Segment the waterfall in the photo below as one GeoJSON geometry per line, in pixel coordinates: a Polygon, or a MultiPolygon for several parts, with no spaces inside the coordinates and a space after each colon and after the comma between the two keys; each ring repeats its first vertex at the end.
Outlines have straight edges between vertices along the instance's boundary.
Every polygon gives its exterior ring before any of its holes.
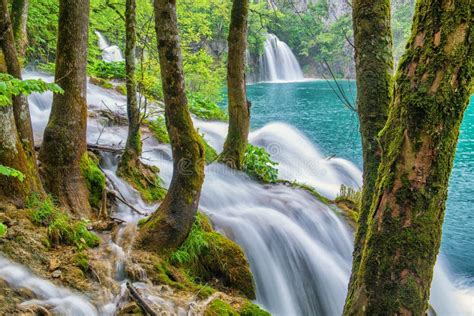
{"type": "MultiPolygon", "coordinates": [[[[295,189],[283,184],[266,185],[256,182],[243,173],[228,168],[221,164],[215,163],[206,167],[206,175],[199,207],[211,220],[216,229],[241,245],[249,259],[257,288],[257,302],[274,315],[341,315],[344,303],[352,264],[353,232],[332,207],[325,205],[303,190],[295,189]]],[[[280,177],[307,183],[319,189],[325,196],[334,197],[341,184],[357,187],[361,185],[361,172],[349,161],[342,159],[325,159],[311,141],[295,128],[283,123],[272,123],[252,132],[250,136],[250,142],[264,147],[279,164],[280,177]]],[[[439,315],[470,315],[473,309],[474,295],[472,288],[456,285],[440,257],[435,268],[431,297],[431,304],[439,315]]],[[[169,145],[159,143],[150,136],[144,139],[144,162],[158,166],[165,185],[170,184],[173,168],[172,157],[169,145]]],[[[98,118],[88,118],[88,142],[96,142],[100,135],[99,144],[120,145],[125,143],[128,129],[124,126],[100,126],[98,118]]],[[[138,194],[127,183],[115,176],[117,159],[108,155],[104,160],[102,167],[111,178],[120,194],[148,215],[156,207],[144,205],[138,194]]],[[[89,111],[106,107],[115,110],[126,102],[125,96],[88,84],[89,111]]],[[[227,123],[195,120],[195,126],[203,133],[206,140],[220,152],[222,148],[227,130],[227,123]]],[[[51,95],[46,95],[39,98],[35,95],[29,97],[32,113],[44,113],[33,119],[35,135],[41,135],[48,117],[44,114],[51,107],[51,95]]],[[[136,222],[140,217],[122,204],[114,215],[128,222],[136,222]]],[[[12,281],[14,286],[29,288],[33,283],[12,281]]],[[[10,273],[1,273],[4,262],[0,260],[0,278],[6,279],[10,273]]],[[[84,304],[83,314],[94,314],[89,305],[84,304]]],[[[25,274],[24,279],[36,280],[32,274],[25,274]]],[[[26,74],[27,78],[38,77],[38,74],[26,74]]],[[[104,309],[98,307],[99,314],[105,314],[104,309]]],[[[54,79],[41,76],[49,81],[54,79]]],[[[141,290],[147,290],[145,284],[141,290]]],[[[13,264],[6,263],[7,268],[13,264]]]]}
{"type": "Polygon", "coordinates": [[[259,59],[259,75],[260,81],[268,81],[272,82],[279,81],[298,81],[304,79],[303,73],[299,64],[295,56],[287,44],[279,40],[277,36],[269,33],[264,46],[264,53],[259,59]]]}
{"type": "Polygon", "coordinates": [[[98,44],[99,48],[102,52],[102,59],[107,62],[119,62],[124,61],[124,59],[122,55],[122,53],[119,47],[115,45],[110,45],[105,38],[99,31],[95,31],[96,36],[97,34],[98,40],[98,44]]]}

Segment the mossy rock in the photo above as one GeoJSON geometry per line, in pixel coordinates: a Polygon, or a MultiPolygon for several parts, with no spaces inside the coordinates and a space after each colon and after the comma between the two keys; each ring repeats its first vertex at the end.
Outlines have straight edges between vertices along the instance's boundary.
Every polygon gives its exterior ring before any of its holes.
{"type": "Polygon", "coordinates": [[[80,166],[82,175],[84,176],[89,193],[89,202],[91,206],[95,208],[99,208],[101,203],[102,198],[106,185],[106,179],[104,174],[99,167],[99,158],[92,153],[89,152],[83,155],[80,166]]]}
{"type": "Polygon", "coordinates": [[[239,312],[241,316],[270,316],[272,315],[268,312],[264,310],[257,305],[249,301],[249,302],[242,307],[239,312]]]}
{"type": "Polygon", "coordinates": [[[99,86],[106,89],[113,89],[114,87],[114,86],[109,80],[101,78],[90,76],[89,82],[92,84],[99,86]]]}
{"type": "Polygon", "coordinates": [[[234,242],[221,235],[213,230],[211,225],[207,219],[201,212],[196,217],[196,221],[185,243],[170,255],[171,262],[181,267],[184,267],[190,270],[192,275],[204,282],[212,283],[214,287],[222,289],[233,289],[251,299],[256,297],[255,287],[247,258],[241,247],[234,242]]]}
{"type": "Polygon", "coordinates": [[[204,316],[239,316],[239,314],[232,306],[225,302],[219,299],[214,299],[208,306],[205,312],[204,311],[204,316]]]}
{"type": "Polygon", "coordinates": [[[120,168],[117,172],[118,175],[129,183],[135,189],[139,192],[143,200],[148,203],[152,203],[163,200],[167,191],[162,185],[163,182],[158,175],[159,171],[159,168],[152,166],[146,165],[140,162],[136,164],[130,164],[124,167],[120,168]]]}

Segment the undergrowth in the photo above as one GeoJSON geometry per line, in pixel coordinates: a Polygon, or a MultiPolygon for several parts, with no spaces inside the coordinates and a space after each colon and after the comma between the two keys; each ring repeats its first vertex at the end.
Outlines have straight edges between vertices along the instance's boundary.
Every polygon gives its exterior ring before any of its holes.
{"type": "Polygon", "coordinates": [[[82,175],[84,176],[89,193],[89,202],[92,207],[99,208],[102,198],[103,192],[106,186],[106,180],[105,176],[99,167],[99,160],[94,154],[90,153],[86,153],[81,160],[80,166],[82,175]]]}
{"type": "Polygon", "coordinates": [[[191,112],[199,118],[207,120],[214,120],[227,121],[228,117],[227,113],[214,102],[213,102],[207,97],[202,94],[198,93],[189,93],[188,98],[189,108],[191,112]]]}
{"type": "Polygon", "coordinates": [[[4,224],[0,222],[0,238],[4,237],[5,236],[7,232],[7,228],[5,224],[4,226],[4,224]]]}
{"type": "Polygon", "coordinates": [[[90,247],[96,247],[100,242],[99,237],[87,229],[87,221],[83,220],[74,220],[67,214],[58,209],[50,196],[43,200],[41,200],[37,195],[33,195],[28,199],[26,207],[31,210],[29,214],[32,222],[38,225],[47,227],[49,241],[52,246],[61,244],[73,245],[80,249],[84,249],[90,247]]]}
{"type": "Polygon", "coordinates": [[[249,175],[257,180],[267,183],[275,183],[278,179],[278,168],[277,170],[278,163],[272,160],[269,153],[262,147],[255,146],[251,144],[248,144],[244,157],[244,166],[243,170],[249,175]]]}

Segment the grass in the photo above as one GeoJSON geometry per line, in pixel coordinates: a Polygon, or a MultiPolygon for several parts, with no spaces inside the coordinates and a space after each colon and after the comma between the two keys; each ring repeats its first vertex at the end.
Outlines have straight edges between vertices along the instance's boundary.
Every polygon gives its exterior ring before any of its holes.
{"type": "Polygon", "coordinates": [[[79,249],[91,248],[99,245],[100,241],[99,237],[87,229],[87,221],[83,220],[74,220],[67,214],[58,209],[55,205],[51,197],[47,197],[45,200],[41,200],[37,195],[32,195],[27,202],[27,206],[30,210],[30,219],[35,224],[47,227],[49,241],[51,245],[66,244],[75,246],[79,249]]]}

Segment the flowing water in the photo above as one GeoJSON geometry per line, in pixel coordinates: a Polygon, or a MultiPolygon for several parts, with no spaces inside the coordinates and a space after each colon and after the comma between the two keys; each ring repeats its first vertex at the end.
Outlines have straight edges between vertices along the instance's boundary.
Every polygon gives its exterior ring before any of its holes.
{"type": "Polygon", "coordinates": [[[259,59],[259,81],[269,82],[284,81],[299,81],[304,80],[304,76],[300,66],[295,56],[287,44],[278,39],[276,35],[272,34],[268,34],[264,47],[264,53],[259,59]]]}
{"type": "Polygon", "coordinates": [[[122,55],[122,53],[119,47],[115,45],[110,45],[102,33],[101,33],[97,31],[94,33],[97,35],[98,39],[98,44],[99,48],[102,52],[102,59],[107,62],[119,62],[124,61],[124,59],[122,55]]]}
{"type": "MultiPolygon", "coordinates": [[[[304,191],[291,188],[285,185],[263,185],[252,180],[245,174],[231,170],[219,164],[213,164],[206,167],[206,177],[203,189],[200,207],[211,219],[216,229],[241,244],[250,261],[257,287],[257,302],[276,315],[338,315],[342,310],[351,268],[352,232],[338,213],[304,191]]],[[[357,147],[342,138],[340,148],[346,148],[347,153],[328,159],[340,147],[319,149],[314,144],[325,138],[338,142],[345,124],[336,125],[337,120],[344,120],[343,111],[325,112],[318,109],[320,98],[304,111],[300,99],[292,98],[288,104],[282,95],[272,104],[270,99],[265,100],[265,87],[272,89],[273,85],[256,85],[248,88],[254,105],[253,123],[256,127],[250,136],[250,142],[265,147],[279,163],[280,177],[310,184],[329,197],[336,196],[341,184],[357,187],[361,186],[361,173],[357,166],[357,147]],[[286,123],[269,123],[265,121],[286,120],[307,134],[286,123]],[[311,118],[318,122],[310,129],[311,118]],[[265,109],[274,114],[266,118],[265,109]],[[320,137],[314,138],[308,128],[320,137]],[[325,129],[332,125],[332,133],[325,129]],[[282,116],[275,119],[276,111],[282,116]],[[318,116],[310,117],[315,112],[319,112],[318,116]],[[306,124],[294,124],[293,120],[306,124]]],[[[461,288],[447,272],[443,258],[437,263],[432,290],[432,304],[440,315],[468,315],[472,311],[473,295],[469,288],[461,288]]],[[[123,264],[127,259],[127,252],[133,237],[133,225],[124,225],[118,237],[105,244],[103,253],[114,252],[111,277],[123,289],[124,280],[123,264]]],[[[171,178],[172,170],[171,152],[169,146],[157,143],[153,138],[146,138],[144,146],[143,161],[160,167],[162,176],[167,186],[171,178]]],[[[115,190],[145,213],[151,213],[156,207],[144,204],[134,190],[115,175],[117,160],[114,155],[104,155],[102,166],[115,190]]],[[[90,119],[88,127],[88,141],[114,146],[124,146],[127,128],[115,126],[103,128],[99,119],[90,119]]],[[[123,111],[125,103],[124,96],[88,84],[88,97],[90,110],[106,107],[123,111]]],[[[155,306],[164,306],[177,313],[192,312],[193,301],[177,306],[164,291],[157,292],[143,284],[135,284],[155,306]]],[[[46,123],[51,102],[51,95],[30,96],[35,134],[40,136],[46,123]]],[[[196,125],[211,145],[221,151],[227,128],[225,123],[195,120],[196,125]]],[[[278,85],[279,90],[293,96],[306,93],[312,82],[301,85],[278,85]]],[[[122,204],[113,215],[133,224],[141,217],[122,204]]],[[[110,296],[108,308],[95,307],[99,314],[107,314],[114,310],[118,293],[110,296]]],[[[30,288],[29,283],[11,280],[12,286],[30,288]]],[[[5,278],[1,271],[13,265],[0,260],[0,277],[5,278]]],[[[36,278],[30,274],[26,274],[26,279],[36,278]]],[[[338,106],[336,101],[326,103],[338,106]]],[[[28,77],[38,77],[37,73],[28,77]]],[[[84,314],[89,304],[85,304],[84,314]]],[[[326,90],[322,95],[331,93],[326,90]]]]}

